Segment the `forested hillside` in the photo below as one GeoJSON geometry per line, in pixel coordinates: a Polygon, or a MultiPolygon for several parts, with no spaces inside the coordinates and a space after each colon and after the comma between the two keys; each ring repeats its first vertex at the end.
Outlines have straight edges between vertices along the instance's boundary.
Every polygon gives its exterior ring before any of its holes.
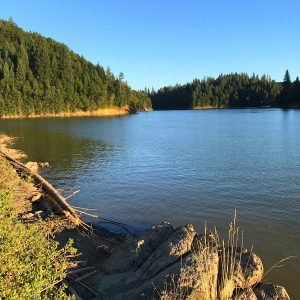
{"type": "Polygon", "coordinates": [[[300,106],[300,85],[298,76],[293,83],[287,70],[282,83],[276,82],[269,77],[264,75],[261,77],[254,75],[250,76],[244,73],[240,74],[235,73],[227,75],[221,75],[217,78],[207,78],[202,80],[196,79],[189,83],[182,85],[171,86],[162,88],[157,91],[153,91],[149,94],[152,101],[152,105],[154,109],[189,109],[205,107],[214,107],[218,108],[235,107],[248,107],[279,106],[285,107],[294,106],[300,106]]]}
{"type": "Polygon", "coordinates": [[[14,24],[12,20],[8,21],[0,20],[0,115],[54,114],[52,113],[95,110],[99,108],[122,107],[129,105],[130,108],[140,110],[151,107],[151,102],[146,92],[138,92],[131,89],[125,81],[122,73],[116,78],[109,69],[105,70],[99,65],[94,65],[72,51],[65,45],[44,37],[39,34],[25,32],[14,24]]]}

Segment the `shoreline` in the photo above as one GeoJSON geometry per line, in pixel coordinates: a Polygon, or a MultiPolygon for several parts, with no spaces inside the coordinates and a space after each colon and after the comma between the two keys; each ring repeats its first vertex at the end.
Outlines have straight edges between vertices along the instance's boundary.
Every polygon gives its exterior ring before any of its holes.
{"type": "Polygon", "coordinates": [[[200,107],[202,106],[198,107],[195,107],[190,110],[205,110],[218,109],[222,109],[226,107],[221,107],[207,106],[200,107]]]}
{"type": "Polygon", "coordinates": [[[158,109],[152,109],[152,111],[174,111],[201,110],[217,110],[236,109],[280,109],[284,110],[293,109],[300,109],[300,106],[294,105],[295,106],[290,106],[286,107],[282,106],[251,106],[231,107],[225,107],[227,106],[222,107],[206,106],[202,107],[186,108],[176,108],[158,109]]]}
{"type": "Polygon", "coordinates": [[[75,117],[106,117],[119,116],[123,116],[131,114],[130,110],[128,106],[127,106],[120,108],[116,107],[108,108],[103,108],[95,110],[89,111],[83,111],[67,112],[53,113],[41,114],[19,115],[6,115],[0,116],[0,119],[11,119],[44,118],[54,118],[75,117]]]}
{"type": "MultiPolygon", "coordinates": [[[[0,115],[0,119],[26,119],[49,118],[54,118],[89,117],[109,117],[124,116],[136,113],[132,112],[128,106],[126,106],[121,108],[117,107],[107,108],[101,108],[96,110],[86,111],[80,110],[72,112],[47,113],[43,114],[16,115],[0,115]]],[[[265,107],[223,107],[203,106],[205,107],[200,107],[181,109],[150,109],[146,108],[143,110],[138,112],[164,111],[197,110],[209,110],[230,109],[249,109],[253,108],[266,109],[274,108],[279,109],[300,109],[300,106],[281,107],[277,106],[265,107]]]]}

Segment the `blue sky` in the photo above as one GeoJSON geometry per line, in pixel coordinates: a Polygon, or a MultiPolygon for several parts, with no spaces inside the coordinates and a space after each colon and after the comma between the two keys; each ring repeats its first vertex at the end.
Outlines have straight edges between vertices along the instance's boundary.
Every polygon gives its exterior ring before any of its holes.
{"type": "Polygon", "coordinates": [[[221,73],[240,72],[267,74],[277,80],[281,80],[286,69],[289,69],[293,80],[300,72],[300,1],[284,0],[254,0],[250,1],[238,0],[209,1],[193,0],[176,1],[156,0],[53,0],[46,1],[35,0],[1,0],[0,18],[7,19],[11,16],[18,25],[28,31],[35,31],[64,43],[72,49],[94,63],[98,62],[105,67],[109,66],[115,74],[123,72],[128,83],[134,88],[152,87],[156,88],[166,85],[189,82],[194,78],[202,78],[206,76],[217,76],[221,73]]]}

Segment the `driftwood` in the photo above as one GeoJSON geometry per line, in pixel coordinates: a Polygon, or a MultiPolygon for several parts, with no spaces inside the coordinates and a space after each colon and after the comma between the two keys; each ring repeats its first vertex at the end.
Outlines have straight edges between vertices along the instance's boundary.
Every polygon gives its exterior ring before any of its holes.
{"type": "Polygon", "coordinates": [[[72,275],[80,273],[87,271],[90,271],[95,269],[95,266],[88,266],[90,267],[86,267],[74,270],[69,271],[67,275],[72,275]]]}
{"type": "Polygon", "coordinates": [[[79,192],[81,191],[79,190],[76,191],[72,193],[72,194],[65,198],[65,200],[67,200],[75,195],[79,192]]]}
{"type": "Polygon", "coordinates": [[[41,186],[42,190],[46,192],[49,196],[51,196],[56,203],[59,207],[64,215],[74,224],[78,226],[82,224],[82,222],[78,216],[75,210],[67,203],[65,198],[46,180],[43,177],[36,173],[32,171],[24,165],[5,153],[1,151],[0,150],[0,155],[2,155],[17,171],[21,171],[24,175],[31,176],[37,185],[41,186]]]}
{"type": "Polygon", "coordinates": [[[94,270],[90,272],[85,274],[80,277],[75,279],[72,283],[76,283],[82,281],[82,280],[87,278],[96,273],[97,271],[98,273],[98,270],[94,270]]]}
{"type": "Polygon", "coordinates": [[[74,210],[81,214],[85,214],[86,215],[94,218],[98,218],[98,216],[93,214],[88,213],[84,211],[77,209],[74,210]]]}

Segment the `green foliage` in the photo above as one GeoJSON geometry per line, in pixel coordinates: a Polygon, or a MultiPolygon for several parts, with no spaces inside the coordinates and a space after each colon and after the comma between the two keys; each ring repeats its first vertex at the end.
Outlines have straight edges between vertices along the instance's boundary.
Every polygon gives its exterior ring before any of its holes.
{"type": "Polygon", "coordinates": [[[250,107],[274,105],[277,103],[279,94],[281,89],[281,86],[269,77],[265,76],[259,77],[253,74],[251,77],[245,73],[240,74],[234,73],[235,74],[221,75],[216,79],[208,77],[202,80],[196,79],[191,83],[188,83],[184,85],[177,85],[173,87],[165,87],[151,94],[152,105],[154,109],[185,109],[207,107],[215,107],[219,108],[228,107],[250,107]]]}
{"type": "Polygon", "coordinates": [[[290,88],[291,84],[291,78],[288,70],[286,70],[284,77],[283,83],[283,87],[286,88],[290,88]]]}
{"type": "Polygon", "coordinates": [[[206,107],[214,107],[218,108],[233,107],[251,107],[274,106],[300,106],[300,89],[299,78],[293,84],[287,69],[283,84],[274,81],[269,77],[264,75],[260,77],[254,74],[251,77],[245,73],[239,74],[236,73],[227,75],[221,75],[217,78],[207,78],[202,80],[196,79],[191,83],[183,85],[178,85],[161,88],[157,92],[153,91],[149,93],[152,103],[154,109],[188,109],[206,107]]]}
{"type": "Polygon", "coordinates": [[[24,224],[16,218],[15,211],[12,205],[12,199],[10,194],[2,190],[0,193],[0,292],[0,299],[25,299],[74,299],[65,293],[65,286],[56,287],[65,277],[68,264],[66,257],[66,253],[76,253],[70,241],[63,249],[58,249],[58,244],[51,239],[48,239],[42,234],[40,224],[24,224]]]}
{"type": "Polygon", "coordinates": [[[296,77],[296,79],[293,83],[292,81],[288,70],[287,69],[283,80],[282,87],[283,87],[281,92],[280,99],[280,105],[284,107],[294,106],[299,107],[300,105],[300,86],[299,77],[296,77]]]}
{"type": "Polygon", "coordinates": [[[36,33],[26,33],[11,21],[0,20],[0,115],[17,115],[42,114],[64,112],[71,112],[81,110],[85,111],[116,106],[123,107],[133,101],[136,107],[151,108],[151,99],[145,100],[145,93],[133,91],[125,82],[123,73],[116,79],[109,69],[105,71],[99,64],[94,65],[73,52],[66,46],[51,39],[43,37],[36,33]]]}

